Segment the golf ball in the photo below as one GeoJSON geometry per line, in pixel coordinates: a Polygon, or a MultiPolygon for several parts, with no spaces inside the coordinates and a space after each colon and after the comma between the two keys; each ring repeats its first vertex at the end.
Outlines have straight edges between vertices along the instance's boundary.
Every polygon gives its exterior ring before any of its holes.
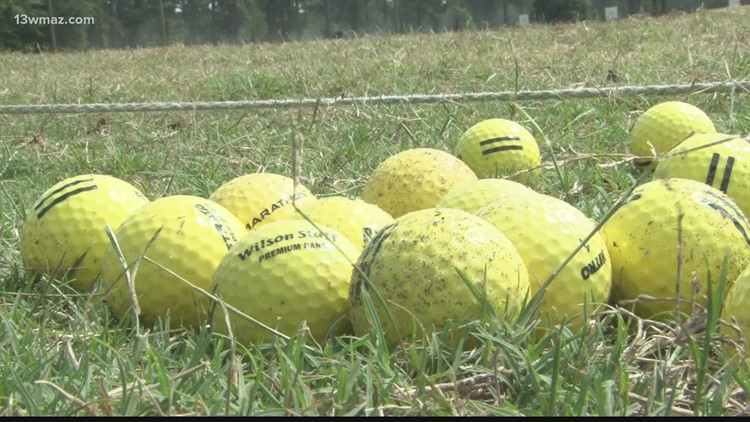
{"type": "Polygon", "coordinates": [[[602,229],[612,263],[614,300],[636,300],[634,312],[643,317],[672,317],[679,299],[681,312],[690,313],[692,301],[704,306],[709,278],[714,288],[721,273],[722,263],[726,258],[728,279],[733,281],[750,261],[750,228],[745,217],[729,197],[718,190],[699,182],[686,179],[672,178],[652,181],[637,187],[604,225],[602,229]]]}
{"type": "Polygon", "coordinates": [[[59,182],[44,192],[34,204],[23,226],[20,237],[20,252],[25,267],[34,273],[59,277],[66,275],[71,278],[71,287],[81,292],[90,290],[101,271],[101,263],[109,238],[105,229],[108,225],[113,232],[134,211],[150,201],[137,189],[123,180],[107,175],[87,174],[69,178],[59,182]]]}
{"type": "MultiPolygon", "coordinates": [[[[337,334],[351,330],[346,317],[348,302],[348,292],[353,263],[359,254],[358,249],[341,234],[331,228],[319,225],[320,231],[307,221],[289,219],[269,224],[252,231],[235,244],[218,266],[213,279],[213,289],[226,303],[267,326],[275,329],[286,335],[290,335],[305,321],[313,338],[322,342],[329,331],[337,334]]],[[[229,310],[230,324],[236,339],[243,344],[272,341],[273,334],[229,310]]],[[[224,313],[215,305],[212,318],[214,328],[217,332],[228,334],[224,313]]]]}
{"type": "Polygon", "coordinates": [[[726,193],[733,200],[746,216],[750,214],[750,144],[740,137],[717,133],[692,135],[672,149],[667,155],[660,159],[653,175],[654,179],[673,178],[685,178],[703,182],[726,193]]]}
{"type": "MultiPolygon", "coordinates": [[[[708,133],[715,132],[715,128],[711,120],[702,110],[695,106],[687,103],[676,101],[668,101],[652,106],[637,119],[632,128],[629,139],[631,152],[636,155],[646,157],[662,154],[678,144],[692,133],[708,133]]],[[[643,164],[651,160],[644,159],[643,164]]]]}
{"type": "Polygon", "coordinates": [[[502,317],[505,312],[517,311],[529,289],[528,272],[519,253],[505,235],[485,220],[463,211],[445,208],[420,210],[404,215],[380,231],[364,249],[353,272],[350,290],[350,314],[355,334],[360,336],[367,332],[374,316],[368,312],[368,297],[379,320],[386,340],[391,345],[412,333],[413,324],[423,327],[427,333],[440,330],[450,321],[458,322],[480,318],[482,307],[488,305],[502,317]],[[478,300],[466,283],[472,283],[485,297],[485,301],[478,300]],[[468,282],[464,281],[456,270],[464,272],[468,282]],[[384,304],[388,304],[391,319],[384,304]]]}
{"type": "Polygon", "coordinates": [[[341,196],[332,196],[303,204],[299,206],[299,212],[292,213],[291,219],[308,219],[317,224],[327,226],[341,233],[361,251],[366,243],[381,229],[393,221],[393,217],[375,205],[366,202],[360,199],[352,199],[341,196]]]}
{"type": "Polygon", "coordinates": [[[538,169],[517,174],[522,171],[531,169],[541,164],[541,158],[538,145],[532,134],[522,126],[514,121],[498,118],[494,118],[481,121],[468,129],[461,137],[455,149],[455,155],[467,164],[479,178],[497,178],[505,176],[514,176],[511,178],[528,185],[530,177],[538,173],[538,169]]]}
{"type": "Polygon", "coordinates": [[[294,213],[293,201],[298,205],[317,199],[305,186],[297,185],[296,190],[294,180],[288,177],[271,173],[253,173],[237,177],[224,184],[212,193],[209,199],[228,209],[243,222],[248,231],[271,222],[282,220],[294,213]]]}
{"type": "Polygon", "coordinates": [[[517,196],[512,200],[496,200],[479,209],[475,214],[492,224],[505,234],[518,250],[528,271],[532,294],[536,294],[540,288],[555,272],[559,271],[548,286],[537,312],[542,318],[543,325],[550,327],[561,323],[564,319],[570,321],[570,327],[577,330],[585,322],[581,316],[584,311],[584,303],[589,314],[595,311],[597,304],[608,303],[612,281],[611,262],[604,239],[596,229],[596,223],[576,208],[562,200],[543,194],[517,196]],[[583,244],[564,267],[560,268],[573,251],[583,244]],[[593,232],[593,237],[583,242],[593,232]]]}
{"type": "MultiPolygon", "coordinates": [[[[728,290],[721,315],[721,319],[731,324],[736,324],[741,331],[740,332],[727,326],[721,325],[720,332],[737,340],[742,347],[741,353],[747,353],[748,349],[747,339],[750,334],[750,308],[748,305],[750,302],[750,266],[748,266],[731,285],[726,287],[728,290]]],[[[738,351],[730,347],[729,349],[730,355],[738,351]]]]}
{"type": "Polygon", "coordinates": [[[428,148],[417,148],[399,152],[380,163],[363,189],[361,197],[364,201],[374,204],[396,218],[410,212],[434,207],[443,196],[454,187],[477,180],[476,176],[470,168],[460,160],[447,152],[428,148]]]}
{"type": "Polygon", "coordinates": [[[128,281],[130,277],[140,311],[139,317],[142,323],[152,325],[158,319],[171,315],[170,324],[173,329],[182,325],[196,327],[205,320],[209,300],[185,281],[205,290],[209,290],[214,271],[231,246],[247,233],[242,222],[224,208],[210,200],[188,195],[175,195],[158,199],[140,208],[124,221],[115,234],[121,256],[112,244],[106,250],[103,267],[103,279],[107,301],[116,317],[122,318],[129,312],[133,304],[128,281]],[[127,265],[126,271],[121,257],[127,265]]]}
{"type": "Polygon", "coordinates": [[[448,192],[436,205],[437,208],[450,208],[462,210],[474,214],[483,206],[496,200],[511,201],[518,197],[537,194],[536,192],[524,185],[507,179],[480,179],[457,187],[448,192]]]}

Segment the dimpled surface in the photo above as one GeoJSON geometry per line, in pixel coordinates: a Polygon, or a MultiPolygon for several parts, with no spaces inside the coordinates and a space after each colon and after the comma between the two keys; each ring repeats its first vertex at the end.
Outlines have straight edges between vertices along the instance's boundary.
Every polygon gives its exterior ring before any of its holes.
{"type": "Polygon", "coordinates": [[[750,214],[750,144],[740,137],[717,133],[697,134],[688,138],[677,146],[666,156],[659,161],[654,173],[654,179],[669,178],[685,178],[703,182],[726,193],[738,206],[746,216],[750,214]],[[699,148],[713,143],[717,144],[699,148]],[[726,142],[715,143],[726,139],[726,142]]]}
{"type": "MultiPolygon", "coordinates": [[[[348,304],[348,291],[353,262],[358,255],[358,249],[341,234],[326,226],[319,226],[320,231],[307,221],[290,219],[269,224],[252,231],[235,245],[221,262],[213,278],[213,287],[226,303],[261,322],[290,336],[302,321],[306,322],[312,336],[320,342],[339,319],[345,317],[348,304]]],[[[236,339],[244,344],[272,341],[272,334],[230,311],[230,322],[236,339]]],[[[226,334],[227,330],[222,311],[216,307],[213,313],[213,324],[217,331],[226,334]]],[[[335,332],[350,331],[348,322],[340,321],[335,332]]]]}
{"type": "Polygon", "coordinates": [[[282,220],[294,212],[293,200],[299,205],[316,199],[312,193],[304,186],[298,185],[295,193],[294,182],[291,178],[271,173],[254,173],[237,177],[229,181],[213,192],[209,199],[221,205],[230,211],[242,221],[248,231],[271,222],[282,220]]]}
{"type": "MultiPolygon", "coordinates": [[[[461,137],[455,149],[455,155],[466,163],[480,179],[506,176],[510,176],[518,172],[537,166],[542,162],[537,142],[529,131],[514,121],[497,118],[483,120],[470,128],[461,137]]],[[[538,169],[522,173],[513,177],[513,179],[528,185],[529,177],[538,173],[538,169]]]]}
{"type": "MultiPolygon", "coordinates": [[[[528,269],[532,295],[536,293],[544,282],[551,276],[577,247],[584,238],[595,229],[596,224],[578,209],[559,199],[543,194],[522,196],[510,201],[500,200],[492,202],[479,209],[476,214],[502,231],[515,246],[528,269]]],[[[539,308],[539,315],[547,326],[558,324],[565,318],[571,321],[571,328],[579,329],[584,321],[580,316],[585,302],[589,313],[593,312],[595,303],[606,303],[609,298],[612,281],[611,265],[606,245],[601,235],[598,231],[573,257],[548,287],[539,308]]]]}
{"type": "Polygon", "coordinates": [[[457,272],[456,268],[464,272],[469,280],[475,283],[478,289],[485,292],[487,301],[501,317],[506,308],[515,312],[529,290],[528,273],[519,254],[507,237],[489,223],[467,212],[446,208],[421,210],[404,215],[378,233],[365,248],[356,265],[361,271],[353,271],[350,292],[350,314],[355,334],[362,335],[368,331],[369,324],[362,292],[367,290],[381,323],[386,340],[391,344],[397,343],[399,336],[411,335],[414,318],[428,331],[439,330],[450,320],[479,318],[481,306],[457,272]],[[395,327],[375,293],[375,288],[387,303],[396,303],[388,307],[395,320],[395,327]]]}
{"type": "MultiPolygon", "coordinates": [[[[392,222],[394,218],[389,214],[373,204],[368,203],[360,199],[351,199],[341,196],[335,196],[320,199],[316,201],[300,205],[299,208],[305,216],[315,223],[327,226],[341,233],[360,251],[369,240],[381,229],[392,222]]],[[[306,219],[302,214],[296,212],[289,218],[296,219],[306,219]]]]}
{"type": "MultiPolygon", "coordinates": [[[[182,325],[197,327],[204,319],[208,304],[207,298],[186,283],[157,265],[140,257],[145,256],[202,289],[208,290],[216,267],[232,245],[247,233],[241,222],[226,209],[207,199],[185,195],[175,195],[158,199],[140,208],[125,221],[115,233],[122,254],[130,269],[134,284],[143,323],[151,325],[159,318],[171,314],[170,324],[173,329],[182,325]],[[153,243],[148,243],[161,228],[153,243]]],[[[114,248],[109,246],[105,256],[103,270],[104,290],[111,292],[105,297],[116,316],[122,318],[129,310],[131,303],[123,268],[114,248]]]]}
{"type": "Polygon", "coordinates": [[[443,196],[454,187],[477,180],[476,176],[468,166],[457,158],[443,151],[427,148],[415,148],[398,153],[386,159],[377,167],[369,180],[364,187],[361,195],[361,199],[376,205],[391,215],[396,218],[410,212],[434,207],[443,196]]]}
{"type": "Polygon", "coordinates": [[[653,156],[651,145],[655,149],[657,154],[663,154],[683,140],[693,132],[700,133],[706,133],[715,132],[714,125],[708,116],[699,108],[687,103],[676,101],[668,101],[653,106],[637,119],[630,133],[630,148],[633,154],[640,156],[653,156]]]}
{"type": "Polygon", "coordinates": [[[536,192],[520,183],[505,179],[480,179],[455,188],[450,191],[440,200],[436,206],[438,208],[450,208],[462,210],[474,214],[483,206],[496,200],[511,201],[520,196],[535,195],[536,192]]]}
{"type": "Polygon", "coordinates": [[[750,232],[747,220],[729,197],[717,190],[697,181],[674,178],[652,181],[637,187],[626,201],[602,227],[612,263],[613,277],[613,300],[634,299],[640,295],[671,299],[636,304],[635,310],[640,316],[650,318],[663,311],[666,318],[672,317],[676,306],[679,244],[678,215],[682,213],[681,227],[682,245],[682,280],[680,286],[681,310],[689,314],[691,307],[694,271],[701,292],[696,297],[696,302],[705,306],[709,270],[714,288],[718,282],[724,256],[728,261],[728,280],[734,280],[750,261],[750,248],[747,243],[750,232]]]}
{"type": "Polygon", "coordinates": [[[54,274],[59,277],[69,271],[72,287],[79,291],[88,291],[101,273],[101,261],[109,241],[104,227],[108,226],[114,231],[135,210],[149,201],[141,192],[129,183],[107,175],[86,174],[69,178],[59,182],[43,193],[30,211],[22,229],[20,240],[20,252],[26,268],[39,274],[54,274]]]}
{"type": "MultiPolygon", "coordinates": [[[[743,347],[746,357],[748,349],[747,338],[750,334],[750,300],[750,266],[745,268],[729,289],[726,298],[722,312],[721,319],[730,323],[735,323],[741,330],[741,334],[736,330],[721,324],[720,329],[721,333],[732,337],[739,341],[743,347]]],[[[729,347],[730,356],[736,351],[733,348],[729,347]]]]}

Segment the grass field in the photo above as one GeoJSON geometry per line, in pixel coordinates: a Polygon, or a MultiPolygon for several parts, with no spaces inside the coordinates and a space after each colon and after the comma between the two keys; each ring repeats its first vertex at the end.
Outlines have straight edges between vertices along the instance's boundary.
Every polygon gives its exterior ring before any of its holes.
{"type": "MultiPolygon", "coordinates": [[[[478,348],[452,348],[439,337],[413,338],[390,352],[373,341],[374,336],[337,338],[317,345],[301,332],[269,345],[222,347],[225,341],[205,328],[192,331],[168,330],[165,324],[133,330],[127,320],[116,322],[99,292],[78,295],[66,283],[35,281],[23,271],[17,242],[26,214],[39,195],[57,181],[80,173],[106,173],[130,182],[151,198],[183,193],[207,197],[224,182],[242,174],[263,171],[292,175],[291,140],[296,133],[305,137],[301,182],[318,196],[359,194],[371,171],[388,156],[412,147],[428,147],[451,151],[462,133],[477,121],[493,117],[513,118],[534,132],[545,162],[560,161],[560,171],[545,169],[533,189],[568,201],[589,216],[599,221],[641,175],[628,161],[627,133],[634,120],[650,106],[668,99],[686,101],[704,109],[721,132],[743,134],[750,132],[750,96],[739,92],[672,97],[616,96],[604,99],[354,106],[260,111],[80,114],[76,115],[0,115],[0,414],[5,415],[604,415],[747,415],[750,372],[746,364],[728,360],[716,332],[717,309],[680,324],[642,320],[615,306],[593,316],[589,327],[581,332],[553,331],[540,339],[531,334],[534,321],[524,324],[494,322],[477,324],[478,348]]],[[[0,54],[0,104],[23,104],[235,100],[527,90],[626,85],[678,84],[746,79],[750,74],[750,7],[682,15],[501,30],[243,46],[189,47],[40,55],[0,54]],[[605,79],[610,70],[618,76],[617,83],[605,79]]]]}

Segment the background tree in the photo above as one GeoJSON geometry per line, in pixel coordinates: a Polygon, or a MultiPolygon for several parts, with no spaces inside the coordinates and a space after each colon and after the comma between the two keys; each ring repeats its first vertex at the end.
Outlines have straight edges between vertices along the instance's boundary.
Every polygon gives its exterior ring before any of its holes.
{"type": "MultiPolygon", "coordinates": [[[[470,11],[479,29],[484,29],[498,27],[501,25],[500,10],[500,4],[495,0],[466,0],[466,6],[470,11]]],[[[535,3],[545,3],[545,1],[538,1],[535,3]]]]}
{"type": "Polygon", "coordinates": [[[580,19],[604,19],[604,8],[617,5],[621,17],[636,13],[664,14],[676,10],[691,12],[699,8],[725,7],[729,0],[423,0],[28,0],[0,0],[0,50],[41,51],[57,49],[62,51],[98,48],[136,48],[176,43],[196,44],[238,43],[262,41],[279,42],[346,35],[350,29],[360,34],[375,33],[404,33],[412,31],[456,31],[466,29],[492,29],[515,24],[520,14],[530,13],[532,22],[550,23],[580,19]],[[15,25],[16,16],[47,17],[51,14],[61,17],[94,17],[94,25],[15,25]]]}
{"type": "Polygon", "coordinates": [[[533,5],[532,14],[534,20],[549,23],[572,21],[582,19],[586,19],[591,15],[592,9],[590,0],[546,0],[542,1],[535,1],[533,5]]]}
{"type": "Polygon", "coordinates": [[[16,24],[16,16],[23,14],[30,16],[47,16],[47,7],[46,0],[30,0],[21,5],[17,1],[11,0],[0,0],[0,17],[3,23],[0,27],[0,48],[4,49],[28,51],[35,51],[37,45],[42,46],[48,46],[50,38],[49,33],[49,27],[42,25],[20,25],[16,24]]]}

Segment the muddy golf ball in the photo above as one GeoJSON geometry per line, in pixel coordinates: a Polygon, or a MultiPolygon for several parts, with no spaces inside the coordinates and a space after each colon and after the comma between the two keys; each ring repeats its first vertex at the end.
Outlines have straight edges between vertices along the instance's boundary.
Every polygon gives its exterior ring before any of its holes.
{"type": "Polygon", "coordinates": [[[690,314],[693,301],[704,307],[709,281],[715,290],[722,270],[722,264],[726,258],[728,280],[734,280],[750,261],[750,228],[744,215],[729,197],[718,190],[703,183],[687,179],[672,178],[652,181],[637,187],[602,227],[611,260],[613,275],[612,297],[615,302],[624,301],[629,306],[634,305],[637,314],[645,318],[657,317],[672,318],[678,306],[681,313],[690,314]]]}
{"type": "Polygon", "coordinates": [[[410,212],[434,207],[443,196],[453,188],[478,179],[470,168],[461,160],[446,152],[428,148],[416,148],[400,152],[390,157],[379,164],[364,187],[360,197],[365,201],[374,204],[396,218],[410,212]]]}
{"type": "Polygon", "coordinates": [[[732,325],[736,325],[736,328],[731,326],[720,325],[720,332],[733,338],[740,343],[741,349],[739,350],[733,347],[728,347],[728,351],[730,355],[740,352],[747,356],[748,348],[748,344],[747,340],[750,335],[750,301],[750,266],[744,270],[732,284],[725,287],[728,290],[721,315],[721,319],[732,325]]]}
{"type": "Polygon", "coordinates": [[[479,320],[484,305],[494,310],[499,317],[517,312],[529,290],[528,272],[519,253],[507,237],[490,223],[465,211],[444,208],[420,210],[404,215],[378,233],[364,249],[353,272],[350,290],[350,315],[356,335],[364,335],[377,319],[387,342],[392,345],[401,338],[411,336],[413,326],[424,327],[427,334],[442,330],[449,321],[457,322],[479,320]],[[467,283],[475,287],[479,297],[472,290],[467,283]],[[464,272],[465,281],[457,270],[464,272]],[[374,315],[367,310],[374,309],[374,315]]]}

